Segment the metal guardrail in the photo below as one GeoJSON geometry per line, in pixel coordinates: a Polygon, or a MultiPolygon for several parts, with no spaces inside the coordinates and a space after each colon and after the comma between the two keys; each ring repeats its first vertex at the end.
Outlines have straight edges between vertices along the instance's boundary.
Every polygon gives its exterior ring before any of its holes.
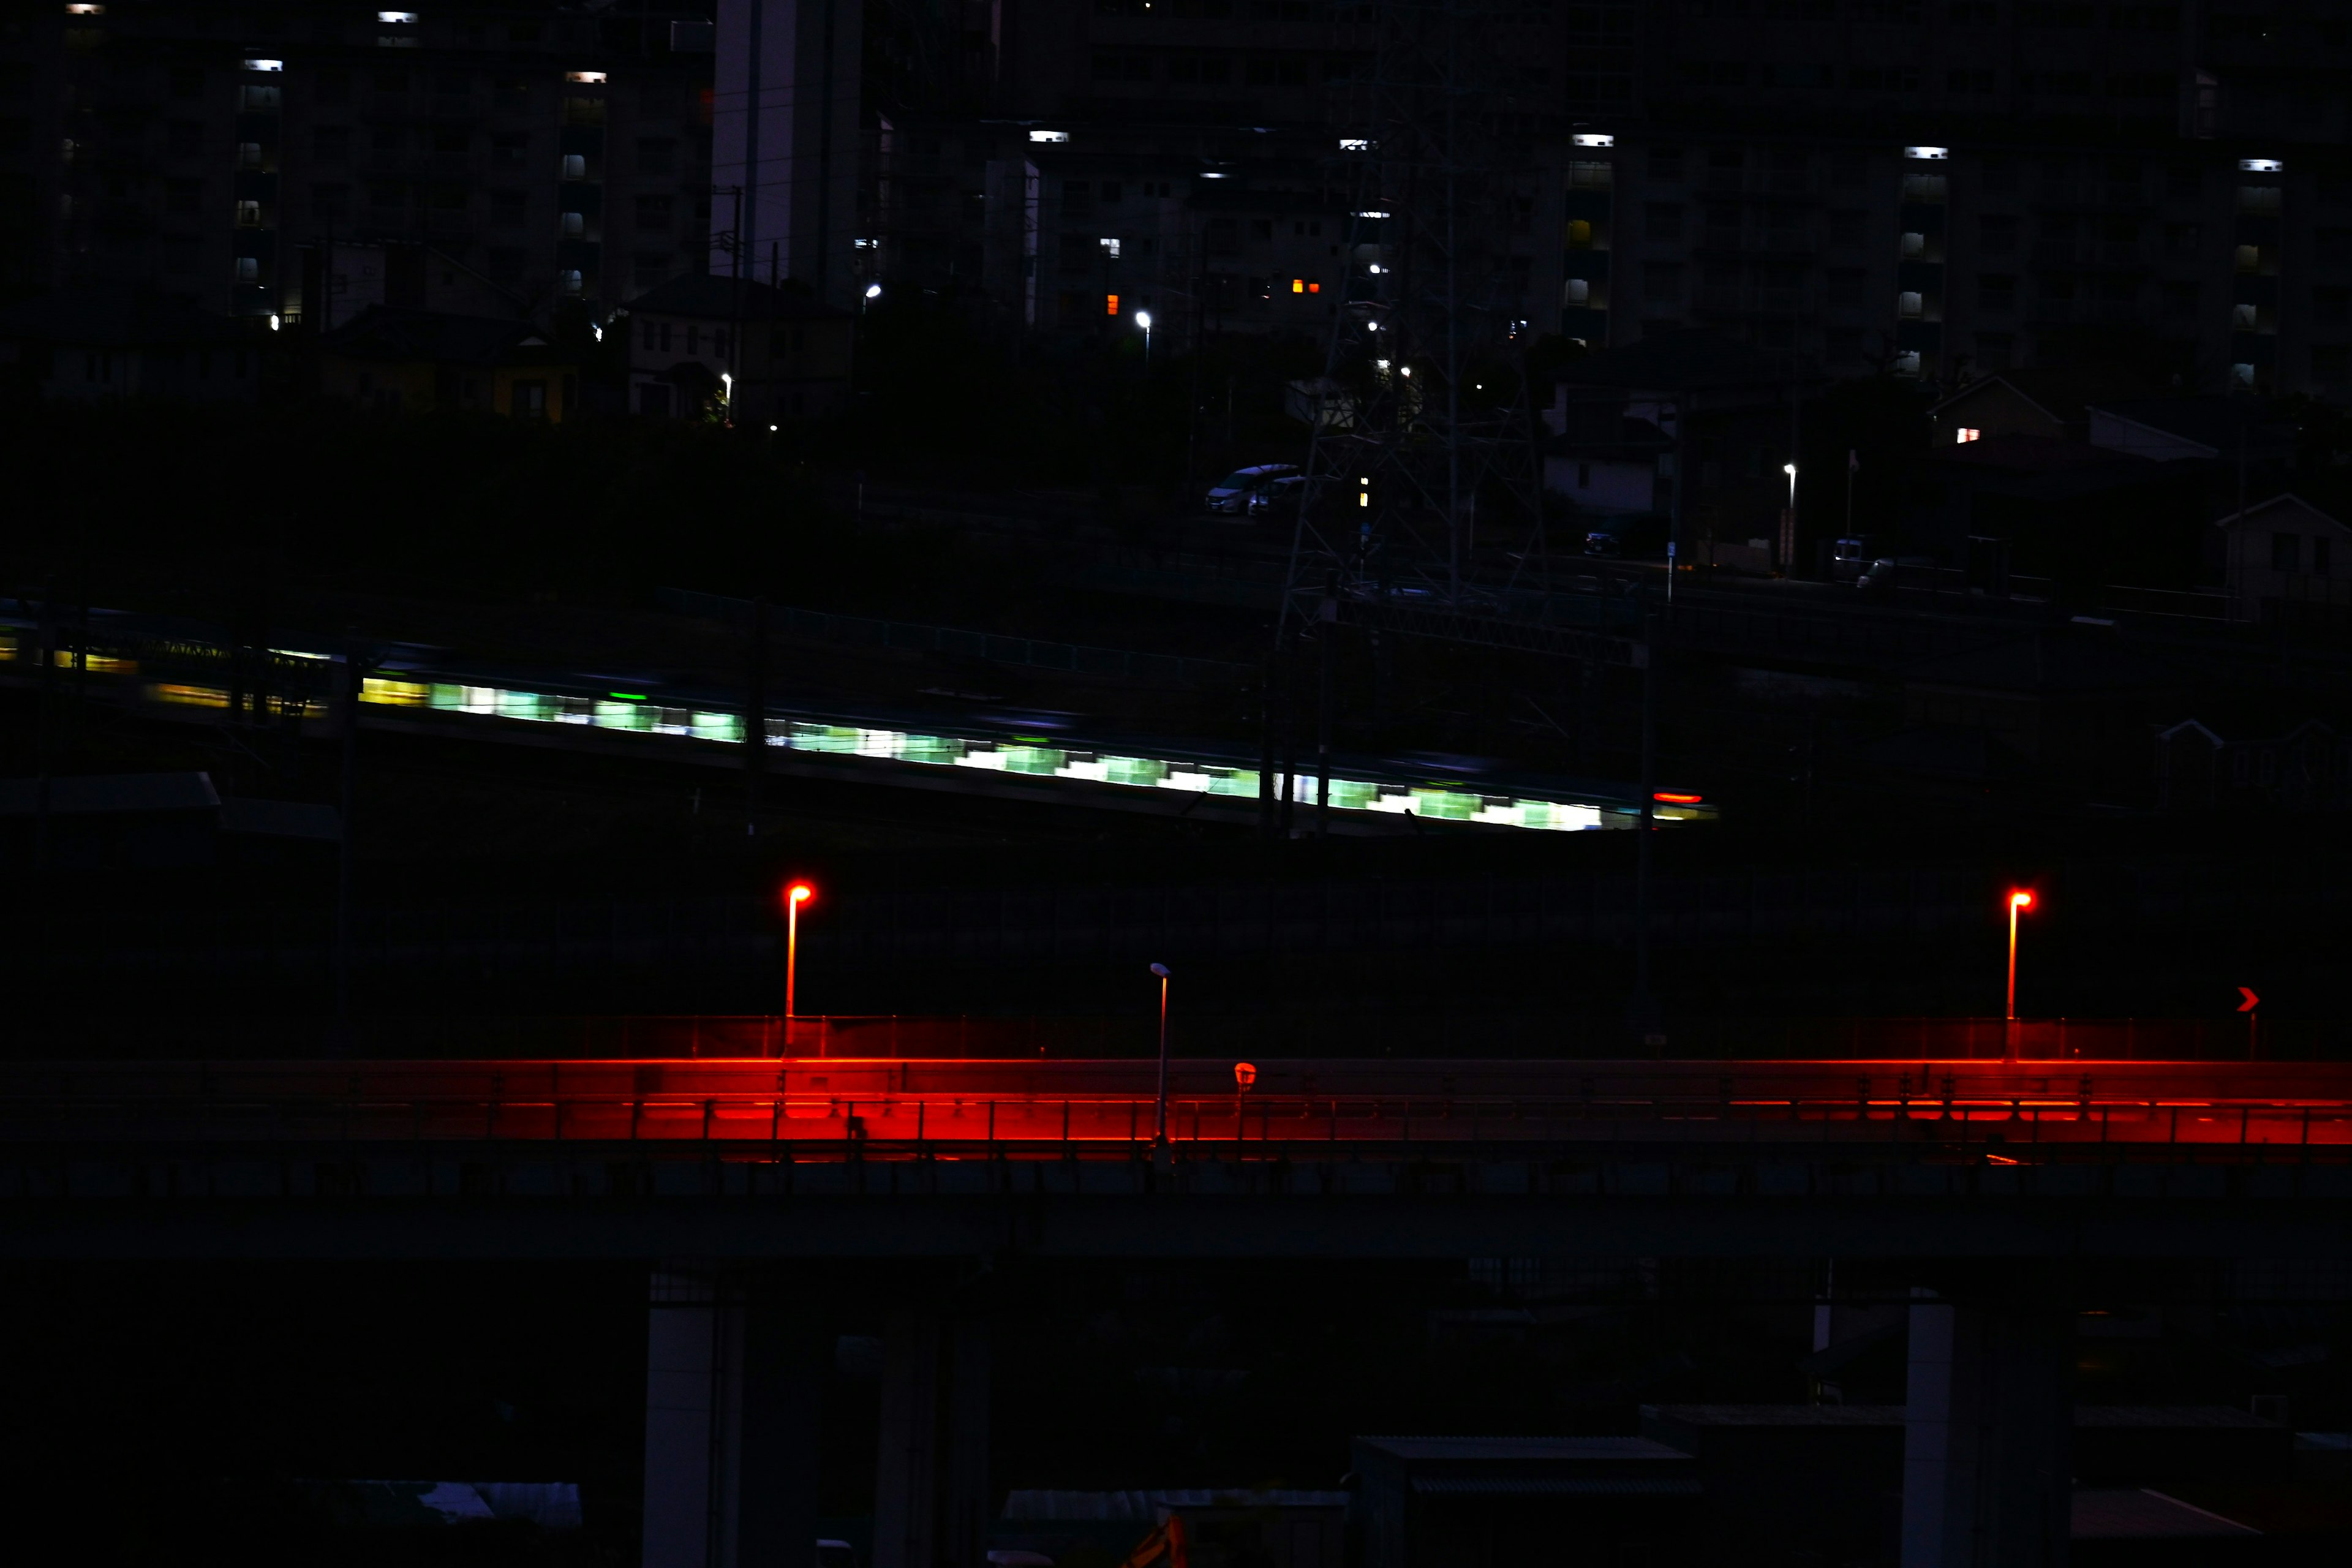
{"type": "MultiPolygon", "coordinates": [[[[2352,1155],[2352,1066],[2105,1065],[2082,1074],[1943,1064],[1767,1063],[1735,1071],[1700,1064],[1268,1062],[1244,1090],[1227,1062],[1184,1062],[1170,1092],[1171,1141],[1202,1152],[1296,1155],[1633,1144],[1719,1150],[1877,1145],[1993,1163],[2157,1153],[2352,1155]]],[[[831,1062],[803,1059],[774,1063],[624,1062],[24,1064],[0,1068],[0,1144],[702,1143],[795,1158],[979,1150],[1129,1159],[1151,1142],[1156,1114],[1149,1062],[831,1062]]]]}

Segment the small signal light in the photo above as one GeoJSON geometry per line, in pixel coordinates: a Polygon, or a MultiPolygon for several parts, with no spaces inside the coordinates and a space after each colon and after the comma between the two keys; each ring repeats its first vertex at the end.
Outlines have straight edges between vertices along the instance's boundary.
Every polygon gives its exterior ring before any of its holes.
{"type": "Polygon", "coordinates": [[[1695,805],[1703,803],[1703,795],[1696,793],[1664,791],[1655,791],[1653,799],[1659,803],[1676,805],[1695,805]]]}
{"type": "Polygon", "coordinates": [[[1235,1063],[1234,1071],[1237,1090],[1246,1090],[1252,1088],[1256,1080],[1257,1070],[1253,1064],[1246,1062],[1235,1063]]]}

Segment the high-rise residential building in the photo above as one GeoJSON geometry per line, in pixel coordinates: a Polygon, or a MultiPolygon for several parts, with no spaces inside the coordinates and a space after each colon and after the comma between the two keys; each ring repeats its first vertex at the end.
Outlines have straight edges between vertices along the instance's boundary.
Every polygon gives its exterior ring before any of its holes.
{"type": "MultiPolygon", "coordinates": [[[[2273,3],[2094,4],[2024,0],[1579,0],[1489,8],[1482,31],[1504,38],[1503,65],[1478,98],[1525,184],[1506,274],[1532,321],[1593,346],[1631,342],[1654,325],[1708,325],[1839,373],[1953,378],[1987,369],[2122,355],[2188,384],[2303,390],[2352,386],[2352,153],[2346,144],[2352,17],[2273,3]]],[[[1341,142],[1360,136],[1381,59],[1382,6],[1308,0],[995,0],[928,31],[910,19],[882,29],[908,46],[869,58],[875,133],[864,248],[868,270],[983,296],[1006,318],[1044,329],[1100,324],[1138,302],[1214,330],[1306,329],[1332,309],[1349,194],[1341,142]]]]}
{"type": "Polygon", "coordinates": [[[0,26],[0,286],[17,294],[88,282],[152,287],[234,316],[300,318],[308,309],[298,250],[335,253],[335,242],[429,248],[504,289],[525,312],[572,299],[593,311],[706,263],[713,34],[707,6],[556,0],[393,10],[307,0],[256,0],[247,4],[12,1],[0,26]]]}
{"type": "MultiPolygon", "coordinates": [[[[250,316],[303,310],[293,249],[331,240],[430,247],[536,306],[569,297],[603,310],[670,277],[704,270],[802,282],[838,307],[876,280],[951,292],[1011,331],[1125,331],[1146,309],[1172,343],[1219,331],[1323,332],[1370,238],[1350,159],[1398,63],[1383,47],[1395,10],[1379,0],[530,0],[409,12],[291,0],[10,0],[0,27],[0,288],[20,294],[85,279],[143,282],[250,316]]],[[[1480,309],[1597,347],[1632,342],[1658,325],[1706,325],[1830,373],[1954,380],[1986,370],[2124,357],[2188,387],[2352,388],[2352,16],[2341,5],[2268,0],[1446,0],[1477,15],[1483,75],[1462,100],[1504,204],[1480,309]]]]}

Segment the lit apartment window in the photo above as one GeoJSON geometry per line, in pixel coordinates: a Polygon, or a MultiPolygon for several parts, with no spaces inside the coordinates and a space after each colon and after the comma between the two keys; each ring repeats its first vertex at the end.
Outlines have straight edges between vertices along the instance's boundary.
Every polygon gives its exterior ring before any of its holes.
{"type": "Polygon", "coordinates": [[[1118,259],[1121,256],[1121,241],[1116,237],[1103,237],[1097,241],[1103,256],[1108,259],[1118,259]]]}
{"type": "Polygon", "coordinates": [[[1582,279],[1565,279],[1563,299],[1565,304],[1579,306],[1590,303],[1590,281],[1582,279]]]}
{"type": "Polygon", "coordinates": [[[1977,427],[1959,427],[1957,432],[1958,444],[1966,444],[1975,442],[1981,438],[1981,429],[1977,427]]]}
{"type": "Polygon", "coordinates": [[[564,154],[562,159],[561,178],[566,181],[581,181],[586,179],[586,157],[581,154],[564,154]]]}
{"type": "Polygon", "coordinates": [[[1908,259],[1922,257],[1926,248],[1924,234],[1917,232],[1905,232],[1901,237],[1901,255],[1908,259]]]}
{"type": "Polygon", "coordinates": [[[583,290],[583,273],[576,268],[559,272],[559,279],[563,292],[568,295],[579,295],[583,290]]]}
{"type": "Polygon", "coordinates": [[[236,280],[240,283],[255,283],[259,281],[259,265],[257,258],[246,257],[236,258],[235,266],[236,280]]]}
{"type": "Polygon", "coordinates": [[[1906,291],[1898,294],[1899,314],[1907,319],[1918,319],[1923,313],[1923,298],[1920,292],[1906,291]]]}
{"type": "Polygon", "coordinates": [[[566,212],[562,215],[561,232],[565,238],[576,238],[584,237],[584,216],[578,212],[566,212]]]}
{"type": "Polygon", "coordinates": [[[261,226],[261,205],[258,200],[238,200],[236,204],[236,224],[241,227],[257,227],[261,226]]]}
{"type": "Polygon", "coordinates": [[[1116,318],[1120,312],[1120,296],[1117,294],[1106,294],[1105,299],[1105,315],[1116,318]]]}

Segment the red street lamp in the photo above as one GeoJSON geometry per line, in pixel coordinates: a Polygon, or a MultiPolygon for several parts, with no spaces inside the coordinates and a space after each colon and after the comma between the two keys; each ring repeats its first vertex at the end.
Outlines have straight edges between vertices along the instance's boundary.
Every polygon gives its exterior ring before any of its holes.
{"type": "Polygon", "coordinates": [[[805,881],[794,881],[788,887],[785,897],[788,919],[787,966],[785,1012],[788,1038],[790,1024],[796,1015],[797,924],[801,907],[815,897],[814,885],[805,881]]]}
{"type": "Polygon", "coordinates": [[[2012,889],[2008,898],[2009,931],[2005,1020],[2006,1058],[2012,1063],[2019,1058],[2014,1027],[2017,1015],[2015,1003],[2019,918],[2021,912],[2033,907],[2036,898],[2031,890],[2012,889]]]}

